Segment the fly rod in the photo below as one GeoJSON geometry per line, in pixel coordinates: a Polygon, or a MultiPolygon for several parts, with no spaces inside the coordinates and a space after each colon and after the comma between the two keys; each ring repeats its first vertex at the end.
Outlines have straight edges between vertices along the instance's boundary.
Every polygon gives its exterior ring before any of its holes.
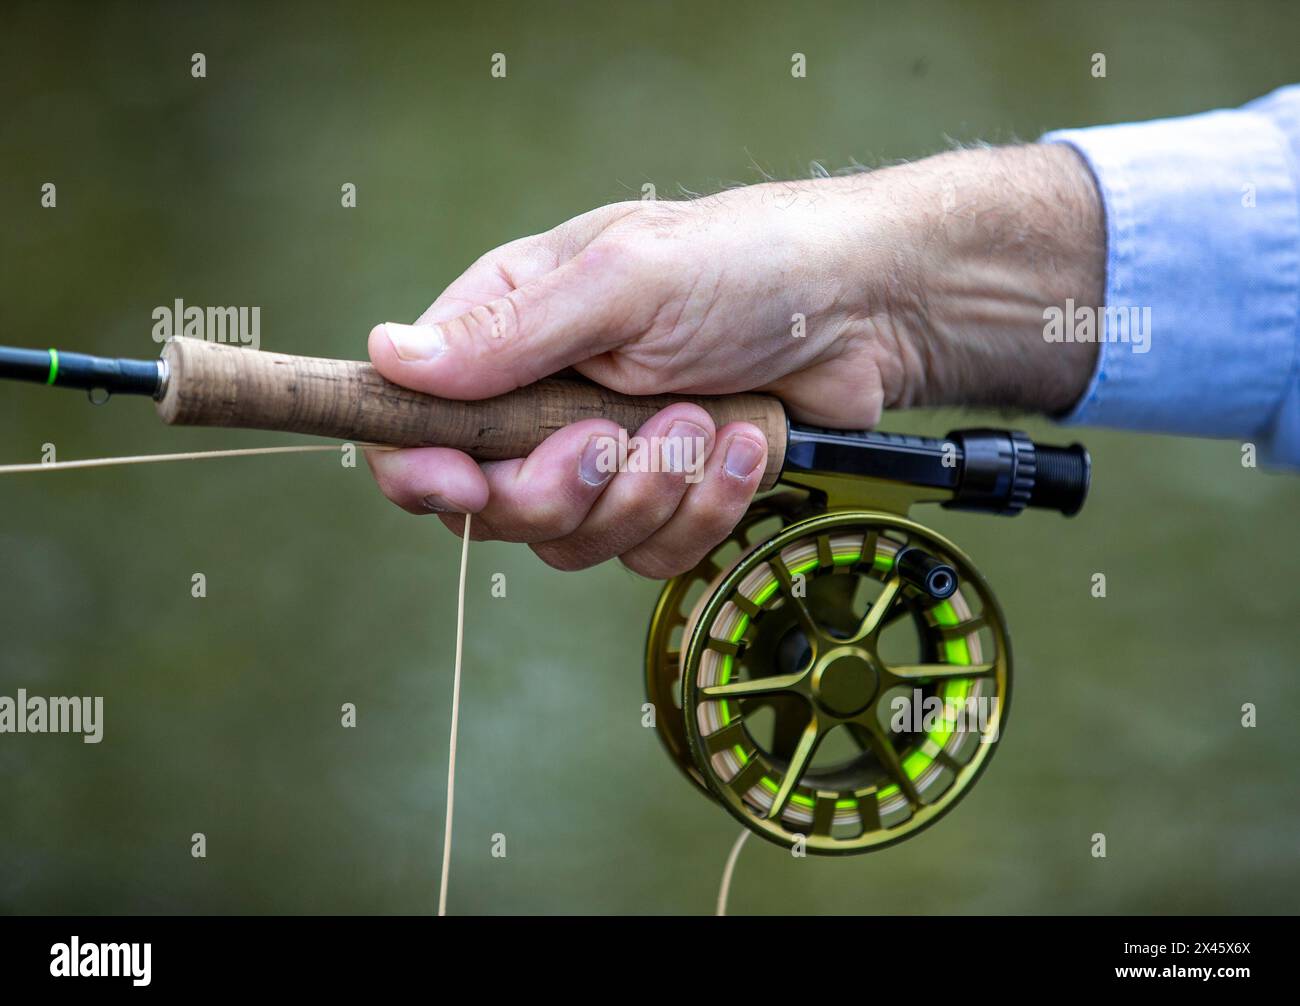
{"type": "Polygon", "coordinates": [[[98,402],[116,393],[152,397],[167,424],[247,428],[302,433],[379,445],[454,447],[484,461],[526,455],[553,432],[578,420],[601,416],[633,430],[673,401],[693,401],[708,411],[717,424],[747,420],[765,432],[769,453],[761,488],[781,482],[798,490],[761,497],[720,543],[691,570],[666,582],[654,610],[645,649],[645,685],[660,740],[687,779],[749,830],[778,845],[822,855],[856,854],[896,844],[930,826],[955,806],[983,772],[1004,728],[1012,687],[1011,635],[990,586],[959,547],[907,516],[912,504],[924,502],[1009,516],[1034,506],[1073,516],[1089,489],[1090,459],[1084,447],[1039,445],[1021,432],[991,429],[958,430],[941,439],[876,432],[832,431],[790,422],[777,398],[755,393],[705,397],[626,396],[580,379],[552,378],[482,401],[443,400],[391,384],[367,363],[284,355],[177,337],[165,344],[160,361],[117,359],[46,350],[0,348],[0,377],[86,390],[98,402]],[[821,741],[833,731],[845,732],[857,751],[833,766],[813,761],[821,741]],[[914,714],[896,727],[898,695],[910,695],[914,714]],[[879,645],[884,631],[912,635],[898,650],[879,645]],[[767,728],[748,728],[750,715],[775,717],[767,728]]]}

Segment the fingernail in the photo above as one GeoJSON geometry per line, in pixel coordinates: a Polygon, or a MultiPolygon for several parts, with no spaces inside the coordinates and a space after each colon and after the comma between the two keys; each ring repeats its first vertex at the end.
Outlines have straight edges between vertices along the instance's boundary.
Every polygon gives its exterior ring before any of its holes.
{"type": "Polygon", "coordinates": [[[600,486],[609,480],[617,465],[616,442],[609,436],[599,436],[590,438],[580,458],[579,473],[581,480],[591,486],[600,486]]]}
{"type": "Polygon", "coordinates": [[[694,472],[700,468],[708,436],[705,430],[695,423],[680,420],[671,423],[661,444],[661,469],[668,472],[694,472]]]}
{"type": "Polygon", "coordinates": [[[745,478],[752,474],[761,462],[765,459],[766,453],[763,447],[754,440],[744,437],[736,436],[730,442],[724,459],[724,467],[727,474],[737,478],[745,478]]]}
{"type": "Polygon", "coordinates": [[[439,326],[433,325],[409,325],[389,322],[384,325],[385,331],[398,357],[406,361],[418,361],[434,359],[441,355],[445,347],[443,335],[439,326]]]}
{"type": "Polygon", "coordinates": [[[438,494],[429,494],[422,498],[422,505],[431,512],[438,513],[462,513],[466,512],[464,508],[438,494]]]}

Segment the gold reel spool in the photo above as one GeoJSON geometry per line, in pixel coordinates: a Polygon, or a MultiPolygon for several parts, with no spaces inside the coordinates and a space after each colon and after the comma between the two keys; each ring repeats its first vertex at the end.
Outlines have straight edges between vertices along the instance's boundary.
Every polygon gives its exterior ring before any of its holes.
{"type": "MultiPolygon", "coordinates": [[[[850,854],[883,847],[915,834],[950,810],[982,772],[1001,734],[1010,697],[1011,661],[1005,622],[990,589],[968,558],[946,539],[906,518],[882,512],[844,509],[809,516],[805,516],[722,568],[712,554],[699,568],[666,585],[652,624],[647,669],[659,733],[680,768],[749,829],[786,848],[801,843],[813,854],[850,854]],[[947,600],[936,600],[897,574],[893,559],[903,547],[917,547],[957,571],[959,587],[947,600]],[[682,628],[681,659],[663,641],[676,632],[684,595],[708,581],[682,628]],[[679,686],[680,712],[663,701],[679,686]],[[681,685],[667,679],[680,663],[681,685]]],[[[757,518],[738,536],[744,540],[762,524],[757,518]]],[[[758,517],[783,516],[765,508],[758,517]]],[[[786,501],[785,515],[799,509],[786,501]]]]}

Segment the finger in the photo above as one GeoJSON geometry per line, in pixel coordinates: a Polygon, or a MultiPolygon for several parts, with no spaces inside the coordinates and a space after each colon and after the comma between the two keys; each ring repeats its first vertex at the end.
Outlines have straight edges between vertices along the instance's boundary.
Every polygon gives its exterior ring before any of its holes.
{"type": "MultiPolygon", "coordinates": [[[[489,491],[487,501],[474,519],[471,537],[530,543],[566,536],[579,526],[614,474],[617,460],[618,426],[610,420],[592,419],[570,425],[554,433],[526,458],[486,463],[480,466],[489,491]]],[[[460,521],[450,517],[445,523],[454,528],[460,526],[460,521]]]]}
{"type": "Polygon", "coordinates": [[[489,490],[487,480],[475,461],[461,452],[446,448],[412,448],[394,451],[366,450],[366,459],[381,491],[394,503],[410,513],[478,513],[488,502],[489,490]]]}
{"type": "Polygon", "coordinates": [[[547,234],[526,237],[510,242],[483,255],[441,293],[436,300],[418,318],[416,325],[429,325],[447,322],[480,306],[495,300],[557,268],[561,261],[557,242],[547,234]]]}
{"type": "Polygon", "coordinates": [[[424,325],[444,323],[508,294],[550,272],[572,257],[613,222],[641,208],[640,203],[621,203],[603,206],[573,218],[546,232],[518,239],[493,249],[479,258],[438,297],[415,323],[424,325]]]}
{"type": "Polygon", "coordinates": [[[690,488],[669,521],[641,544],[621,556],[622,562],[633,571],[650,578],[662,579],[677,575],[691,569],[732,530],[746,511],[761,481],[767,457],[766,441],[761,430],[752,424],[740,422],[727,425],[717,432],[717,446],[705,467],[702,480],[690,488]]]}
{"type": "Polygon", "coordinates": [[[574,570],[596,565],[636,547],[670,520],[691,484],[700,478],[714,442],[714,422],[704,409],[689,403],[676,403],[653,416],[628,441],[627,460],[578,527],[567,536],[532,545],[534,552],[555,569],[574,570]]]}
{"type": "Polygon", "coordinates": [[[505,294],[439,324],[404,325],[390,322],[376,327],[369,336],[369,356],[380,373],[391,381],[429,394],[460,399],[480,399],[504,393],[620,345],[626,339],[649,328],[659,308],[658,290],[664,270],[646,267],[640,251],[632,245],[597,241],[557,268],[505,294]]]}

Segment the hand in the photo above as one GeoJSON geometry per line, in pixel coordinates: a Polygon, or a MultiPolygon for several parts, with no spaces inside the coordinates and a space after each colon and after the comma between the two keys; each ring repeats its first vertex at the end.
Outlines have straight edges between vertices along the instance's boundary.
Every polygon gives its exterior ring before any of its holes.
{"type": "MultiPolygon", "coordinates": [[[[719,393],[756,389],[779,395],[794,419],[840,428],[869,428],[886,407],[965,402],[1066,409],[1086,384],[1094,347],[1044,343],[1042,307],[1073,295],[1080,304],[1100,300],[1100,211],[1088,172],[1065,147],[961,152],[871,174],[740,188],[689,202],[633,202],[601,207],[543,234],[505,244],[477,261],[412,325],[388,323],[372,330],[368,347],[375,367],[389,380],[440,397],[473,399],[498,395],[567,367],[621,393],[719,393]],[[1025,207],[1049,219],[1027,221],[1025,207]]],[[[385,495],[410,512],[436,512],[458,533],[462,513],[475,512],[474,537],[528,542],[543,560],[560,569],[580,569],[616,556],[641,575],[665,578],[690,568],[740,520],[761,478],[766,445],[757,427],[737,422],[717,431],[702,408],[680,403],[662,411],[637,432],[651,452],[702,448],[703,468],[696,476],[630,457],[627,472],[607,473],[596,463],[602,436],[618,436],[615,424],[595,418],[551,435],[529,458],[479,464],[455,450],[429,448],[372,454],[370,464],[385,495]]]]}

